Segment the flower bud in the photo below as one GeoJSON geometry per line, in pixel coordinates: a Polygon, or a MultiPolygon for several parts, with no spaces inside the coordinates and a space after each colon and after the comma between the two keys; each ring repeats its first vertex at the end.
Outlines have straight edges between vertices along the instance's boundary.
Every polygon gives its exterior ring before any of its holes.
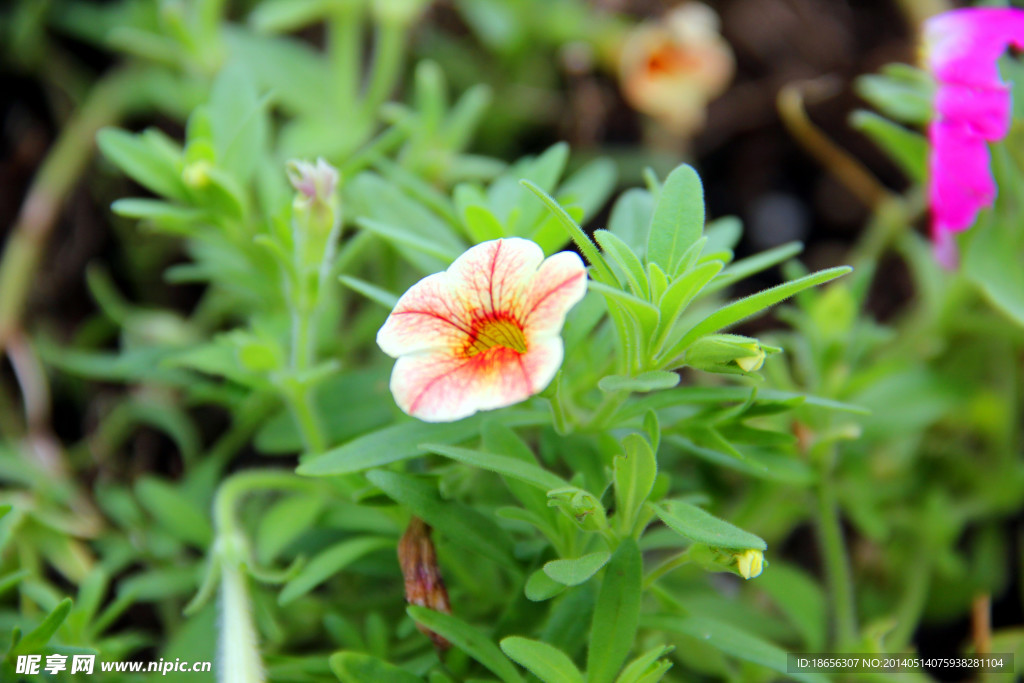
{"type": "Polygon", "coordinates": [[[729,373],[747,373],[757,371],[762,367],[766,354],[766,348],[762,346],[758,340],[738,335],[726,334],[714,334],[698,339],[688,348],[684,358],[685,364],[694,368],[710,372],[729,373]]]}
{"type": "Polygon", "coordinates": [[[208,160],[202,159],[188,164],[182,171],[182,179],[187,186],[193,189],[200,189],[206,187],[210,182],[210,172],[214,165],[208,160]]]}
{"type": "Polygon", "coordinates": [[[745,579],[755,578],[761,574],[763,569],[763,551],[754,549],[748,549],[735,555],[736,568],[739,574],[745,579]]]}
{"type": "Polygon", "coordinates": [[[560,488],[548,492],[548,507],[556,507],[576,522],[581,529],[592,531],[598,531],[607,528],[607,521],[605,511],[598,498],[585,490],[573,487],[560,488]]]}
{"type": "Polygon", "coordinates": [[[286,170],[289,180],[296,192],[292,207],[293,229],[302,260],[315,265],[320,262],[327,247],[329,236],[340,220],[340,203],[337,191],[340,177],[338,171],[320,157],[315,163],[297,160],[287,162],[286,170]]]}

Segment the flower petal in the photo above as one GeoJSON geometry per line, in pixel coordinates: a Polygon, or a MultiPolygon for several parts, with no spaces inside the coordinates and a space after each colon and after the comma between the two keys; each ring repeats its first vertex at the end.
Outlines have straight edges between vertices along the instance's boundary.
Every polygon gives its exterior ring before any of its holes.
{"type": "Polygon", "coordinates": [[[929,187],[930,200],[933,216],[933,233],[963,231],[972,225],[980,209],[992,203],[996,193],[996,188],[989,166],[989,152],[985,140],[971,133],[963,124],[944,121],[938,121],[930,125],[929,132],[932,148],[930,163],[931,180],[929,187]]]}
{"type": "Polygon", "coordinates": [[[535,242],[520,238],[503,238],[482,243],[470,249],[457,259],[448,269],[451,289],[458,295],[461,307],[478,315],[484,315],[502,312],[518,317],[523,306],[523,295],[544,260],[543,251],[535,242]]]}
{"type": "Polygon", "coordinates": [[[1010,44],[1024,48],[1024,11],[1010,8],[965,8],[944,13],[930,19],[925,23],[925,36],[929,69],[940,82],[994,87],[1001,84],[997,64],[997,60],[1010,44]]]}
{"type": "Polygon", "coordinates": [[[432,349],[459,347],[469,335],[470,317],[452,291],[448,275],[444,271],[424,278],[410,288],[399,300],[377,335],[377,343],[386,354],[396,358],[404,354],[426,351],[432,349]]]}
{"type": "Polygon", "coordinates": [[[544,388],[552,379],[562,361],[562,345],[560,337],[540,342],[523,355],[506,348],[495,348],[468,358],[438,352],[401,356],[395,364],[390,385],[397,404],[407,414],[429,422],[453,421],[467,417],[481,410],[491,410],[519,403],[544,388]]]}
{"type": "Polygon", "coordinates": [[[574,252],[561,252],[546,259],[536,273],[524,298],[522,320],[528,340],[547,335],[558,335],[563,325],[568,311],[585,296],[587,287],[587,271],[582,259],[574,252]]]}

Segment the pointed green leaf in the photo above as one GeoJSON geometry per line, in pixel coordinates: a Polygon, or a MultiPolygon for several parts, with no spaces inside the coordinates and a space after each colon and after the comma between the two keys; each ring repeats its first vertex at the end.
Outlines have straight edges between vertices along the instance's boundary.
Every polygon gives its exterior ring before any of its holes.
{"type": "Polygon", "coordinates": [[[924,136],[869,111],[861,110],[854,112],[851,118],[851,125],[865,134],[893,159],[909,179],[917,183],[924,182],[927,174],[928,142],[924,136]]]}
{"type": "Polygon", "coordinates": [[[767,544],[761,538],[714,516],[697,506],[679,500],[662,503],[652,506],[659,518],[669,527],[678,533],[696,542],[705,544],[711,547],[733,549],[751,549],[766,550],[767,544]]]}
{"type": "Polygon", "coordinates": [[[551,578],[543,569],[538,569],[531,574],[525,586],[524,593],[528,599],[535,602],[547,600],[561,593],[567,588],[566,584],[560,583],[551,578]]]}
{"type": "MultiPolygon", "coordinates": [[[[486,416],[478,415],[450,423],[426,423],[418,421],[410,421],[391,425],[362,436],[313,458],[304,461],[297,470],[298,474],[305,476],[327,476],[357,472],[423,455],[427,452],[418,446],[422,443],[455,443],[464,441],[478,434],[486,416]]],[[[501,413],[503,423],[509,427],[544,424],[550,422],[550,412],[544,411],[506,410],[501,413]]]]}
{"type": "Polygon", "coordinates": [[[714,278],[708,286],[704,288],[702,293],[706,294],[721,290],[739,281],[786,261],[800,253],[803,249],[803,244],[799,242],[791,242],[768,250],[753,256],[732,263],[714,278]]]}
{"type": "Polygon", "coordinates": [[[637,514],[652,491],[657,473],[657,465],[656,458],[651,446],[643,436],[634,433],[626,436],[623,440],[624,454],[615,456],[613,460],[613,476],[616,504],[616,517],[624,520],[621,532],[628,533],[632,530],[637,514]]]}
{"type": "Polygon", "coordinates": [[[161,526],[178,539],[201,549],[207,548],[213,540],[213,530],[209,514],[187,497],[175,486],[154,477],[147,476],[139,480],[135,486],[136,496],[139,502],[161,526]]]}
{"type": "Polygon", "coordinates": [[[528,670],[544,683],[584,683],[583,677],[570,658],[560,650],[544,642],[517,636],[511,636],[502,640],[500,645],[505,654],[528,670]]]}
{"type": "Polygon", "coordinates": [[[343,541],[321,552],[305,565],[299,573],[284,586],[278,598],[279,605],[285,605],[304,595],[345,568],[353,562],[374,551],[384,549],[393,549],[396,545],[396,539],[381,537],[363,537],[343,541]]]}
{"type": "Polygon", "coordinates": [[[63,623],[71,611],[73,602],[70,598],[64,598],[43,620],[37,627],[23,637],[12,649],[17,653],[32,654],[37,654],[46,647],[51,639],[63,623]]]}
{"type": "Polygon", "coordinates": [[[623,193],[615,203],[608,221],[608,230],[622,240],[633,252],[642,257],[646,253],[650,224],[654,209],[654,199],[650,192],[639,188],[632,188],[623,193]]]}
{"type": "Polygon", "coordinates": [[[622,271],[635,295],[642,298],[647,296],[649,292],[646,272],[640,259],[626,243],[612,233],[605,230],[597,230],[594,234],[597,241],[605,253],[622,271]]]}
{"type": "Polygon", "coordinates": [[[594,267],[596,276],[603,282],[612,283],[616,281],[615,277],[601,255],[597,247],[560,204],[537,185],[527,180],[519,181],[538,197],[558,218],[587,261],[594,267]]]}
{"type": "Polygon", "coordinates": [[[358,652],[338,652],[330,657],[329,664],[331,669],[341,683],[423,683],[423,679],[403,669],[394,666],[371,655],[358,652]]]}
{"type": "Polygon", "coordinates": [[[680,341],[661,357],[666,362],[678,357],[693,341],[705,335],[713,333],[728,327],[746,318],[759,313],[801,291],[824,283],[851,272],[852,268],[845,266],[824,270],[793,280],[733,302],[713,313],[689,330],[680,341]]]}
{"type": "Polygon", "coordinates": [[[413,620],[430,630],[436,632],[499,677],[505,683],[525,683],[514,666],[491,640],[477,629],[455,616],[441,613],[420,606],[409,606],[406,611],[413,620]]]}
{"type": "Polygon", "coordinates": [[[115,128],[104,128],[97,135],[97,142],[102,153],[123,172],[138,183],[157,194],[184,202],[188,200],[188,193],[182,180],[175,159],[169,158],[164,149],[153,144],[151,140],[142,135],[137,135],[115,128]]]}
{"type": "Polygon", "coordinates": [[[812,683],[825,683],[828,679],[820,674],[788,672],[786,651],[773,644],[729,624],[709,618],[693,616],[660,615],[645,618],[642,623],[647,628],[685,635],[707,643],[713,647],[738,659],[758,664],[792,679],[812,683]]]}
{"type": "Polygon", "coordinates": [[[566,586],[575,586],[586,582],[606,564],[611,556],[608,551],[600,551],[576,558],[555,560],[547,562],[543,568],[544,573],[555,581],[566,586]]]}
{"type": "Polygon", "coordinates": [[[701,237],[704,225],[704,200],[701,180],[693,168],[685,164],[679,166],[670,173],[663,186],[653,214],[647,250],[648,261],[659,264],[670,276],[678,273],[678,267],[686,250],[701,237]]]}
{"type": "Polygon", "coordinates": [[[636,392],[648,392],[667,389],[677,386],[681,378],[677,373],[657,370],[642,373],[634,377],[619,375],[606,376],[599,381],[598,385],[601,390],[607,392],[625,391],[636,392]]]}
{"type": "Polygon", "coordinates": [[[510,477],[532,485],[544,491],[565,487],[569,485],[565,480],[535,464],[528,463],[520,459],[481,451],[438,444],[421,444],[419,447],[426,451],[439,454],[469,465],[492,471],[504,476],[510,477]]]}
{"type": "Polygon", "coordinates": [[[632,649],[639,622],[643,572],[641,555],[635,540],[630,537],[623,540],[606,567],[603,580],[592,619],[587,662],[588,683],[611,683],[632,649]]]}

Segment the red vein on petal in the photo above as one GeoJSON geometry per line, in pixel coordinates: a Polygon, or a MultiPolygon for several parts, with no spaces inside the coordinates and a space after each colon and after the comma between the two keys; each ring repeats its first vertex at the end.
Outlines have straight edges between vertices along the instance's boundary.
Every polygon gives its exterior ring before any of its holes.
{"type": "Polygon", "coordinates": [[[502,245],[502,241],[499,239],[495,247],[490,266],[490,273],[488,279],[488,288],[490,303],[490,312],[495,314],[496,310],[494,299],[494,293],[493,288],[498,257],[500,253],[502,245]]]}
{"type": "Polygon", "coordinates": [[[454,320],[430,311],[408,310],[404,311],[397,311],[391,312],[393,316],[414,314],[417,315],[422,315],[440,320],[451,325],[468,336],[473,337],[474,335],[471,329],[465,328],[454,320]]]}
{"type": "Polygon", "coordinates": [[[457,372],[474,361],[470,359],[442,373],[428,381],[423,388],[417,395],[415,399],[410,403],[409,414],[415,414],[421,401],[436,383],[452,374],[457,372]]]}
{"type": "Polygon", "coordinates": [[[543,302],[551,296],[580,277],[586,275],[583,273],[578,273],[571,276],[547,291],[540,297],[534,301],[524,317],[528,321],[530,317],[543,302]]]}

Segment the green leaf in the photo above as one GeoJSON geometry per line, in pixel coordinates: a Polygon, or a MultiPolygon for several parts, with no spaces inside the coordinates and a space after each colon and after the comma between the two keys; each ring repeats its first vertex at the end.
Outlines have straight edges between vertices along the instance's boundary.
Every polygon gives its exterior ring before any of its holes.
{"type": "Polygon", "coordinates": [[[721,271],[724,263],[718,260],[714,260],[700,265],[678,278],[665,289],[658,302],[660,317],[653,348],[659,349],[669,337],[680,317],[692,301],[705,290],[706,285],[721,271]]]}
{"type": "Polygon", "coordinates": [[[635,540],[631,537],[623,540],[607,565],[592,620],[587,661],[588,683],[611,683],[621,667],[633,646],[639,622],[642,587],[642,558],[635,540]]]}
{"type": "Polygon", "coordinates": [[[626,391],[635,392],[648,392],[667,389],[677,386],[680,380],[680,376],[674,372],[654,370],[642,373],[634,377],[615,375],[603,377],[598,383],[599,388],[606,392],[626,391]]]}
{"type": "Polygon", "coordinates": [[[658,323],[659,311],[657,307],[647,301],[623,291],[615,286],[610,286],[595,280],[588,280],[588,289],[604,294],[608,300],[619,305],[622,310],[634,317],[644,330],[654,330],[658,323]]]}
{"type": "Polygon", "coordinates": [[[1024,326],[1024,270],[1020,265],[1024,249],[1024,231],[1020,231],[1020,223],[1008,216],[997,218],[998,212],[984,213],[974,228],[969,231],[963,259],[963,271],[994,306],[1018,325],[1024,326]]]}
{"type": "Polygon", "coordinates": [[[505,236],[505,228],[489,209],[482,206],[472,205],[466,207],[463,213],[464,222],[468,233],[472,240],[476,243],[500,238],[505,236]]]}
{"type": "Polygon", "coordinates": [[[725,452],[703,445],[699,445],[680,435],[668,435],[667,441],[687,452],[715,465],[729,468],[757,478],[801,486],[808,486],[816,482],[815,471],[804,461],[774,450],[753,448],[742,448],[742,458],[736,456],[736,448],[731,452],[725,452]]]}
{"type": "Polygon", "coordinates": [[[669,276],[677,274],[682,257],[689,247],[701,237],[704,225],[704,208],[703,189],[700,178],[693,168],[685,164],[679,166],[670,173],[663,186],[653,213],[647,251],[648,260],[661,266],[669,276]]]}
{"type": "Polygon", "coordinates": [[[404,228],[389,224],[370,218],[362,217],[355,221],[362,228],[390,242],[396,246],[408,248],[436,260],[445,267],[451,264],[460,254],[458,250],[420,236],[404,228]]]}
{"type": "Polygon", "coordinates": [[[657,683],[673,664],[669,661],[662,658],[668,655],[674,648],[670,646],[661,645],[653,648],[638,657],[625,667],[615,683],[657,683]]]}
{"type": "Polygon", "coordinates": [[[396,539],[383,537],[361,537],[340,542],[316,555],[303,567],[299,573],[284,586],[278,598],[278,603],[283,606],[306,594],[322,583],[330,578],[355,561],[372,552],[383,549],[395,549],[396,539]]]}
{"type": "Polygon", "coordinates": [[[723,252],[732,252],[736,247],[742,237],[743,229],[742,221],[738,217],[732,216],[725,216],[708,222],[703,233],[707,239],[705,248],[701,251],[709,254],[723,252]]]}
{"type": "MultiPolygon", "coordinates": [[[[357,438],[339,447],[332,449],[317,457],[305,461],[297,469],[298,474],[306,476],[328,476],[358,472],[426,454],[425,450],[419,446],[423,443],[455,443],[464,441],[478,434],[485,416],[478,415],[451,423],[428,423],[413,421],[391,425],[357,438]]],[[[508,410],[501,413],[502,423],[510,427],[546,424],[550,421],[550,414],[546,411],[508,410]]]]}
{"type": "MultiPolygon", "coordinates": [[[[16,570],[0,576],[0,596],[20,583],[22,579],[23,579],[30,575],[30,571],[22,569],[23,570],[16,570]]],[[[543,574],[541,570],[537,571],[543,574]]]]}
{"type": "Polygon", "coordinates": [[[584,683],[583,677],[570,658],[560,650],[544,642],[517,636],[511,636],[502,640],[500,645],[505,654],[528,670],[544,683],[584,683]]]}
{"type": "Polygon", "coordinates": [[[746,318],[759,313],[801,291],[824,283],[851,272],[852,268],[845,266],[824,270],[793,280],[733,302],[713,313],[690,329],[668,352],[662,355],[662,359],[666,362],[678,357],[693,341],[705,335],[713,333],[728,327],[746,318]]]}
{"type": "Polygon", "coordinates": [[[731,264],[720,273],[702,290],[702,294],[707,294],[721,290],[733,284],[750,276],[768,269],[797,255],[803,250],[803,244],[799,242],[790,242],[738,261],[731,264]]]}
{"type": "Polygon", "coordinates": [[[420,606],[409,606],[406,611],[413,620],[430,630],[436,632],[499,677],[505,683],[525,683],[517,670],[496,645],[478,630],[455,616],[441,613],[420,606]]]}
{"type": "Polygon", "coordinates": [[[933,117],[934,81],[928,73],[905,64],[890,64],[882,69],[882,75],[866,75],[857,79],[855,86],[858,95],[865,99],[889,118],[913,125],[924,125],[933,117]]]}
{"type": "Polygon", "coordinates": [[[640,259],[628,245],[614,234],[605,230],[598,230],[593,234],[601,248],[622,271],[635,295],[639,297],[647,297],[649,290],[646,272],[640,259]]]}
{"type": "Polygon", "coordinates": [[[600,551],[576,558],[555,560],[547,562],[543,568],[544,573],[549,577],[560,584],[567,586],[575,586],[586,582],[608,562],[611,555],[608,551],[600,551]]]}
{"type": "Polygon", "coordinates": [[[148,476],[141,479],[136,483],[135,490],[138,501],[163,528],[180,540],[201,549],[207,548],[213,540],[213,530],[208,513],[204,511],[175,487],[165,481],[148,476]]]}
{"type": "Polygon", "coordinates": [[[637,514],[652,491],[657,473],[657,461],[651,446],[643,436],[634,433],[628,435],[623,439],[624,455],[616,455],[613,460],[613,475],[616,505],[616,517],[624,521],[619,531],[629,534],[633,528],[637,514]]]}
{"type": "Polygon", "coordinates": [[[138,183],[157,194],[184,202],[188,201],[188,193],[181,179],[179,170],[173,158],[168,158],[165,149],[153,143],[152,139],[115,128],[104,128],[97,133],[97,143],[102,153],[123,172],[138,183]]]}
{"type": "Polygon", "coordinates": [[[738,659],[758,664],[794,680],[825,683],[828,679],[820,674],[793,674],[788,672],[786,651],[758,637],[725,623],[710,618],[691,616],[658,615],[645,618],[642,623],[647,628],[685,635],[706,643],[719,650],[738,659]]]}
{"type": "Polygon", "coordinates": [[[397,303],[399,297],[392,293],[378,286],[357,278],[345,275],[340,275],[339,280],[346,286],[381,306],[389,311],[393,309],[397,303]]]}
{"type": "Polygon", "coordinates": [[[779,609],[800,632],[809,651],[814,652],[820,651],[825,645],[825,638],[828,631],[827,624],[827,604],[825,596],[818,583],[802,571],[793,566],[773,561],[770,571],[764,572],[758,580],[758,586],[768,594],[779,609]]]}
{"type": "Polygon", "coordinates": [[[282,498],[266,511],[260,520],[259,529],[256,536],[259,560],[263,564],[269,564],[286,548],[311,527],[323,509],[325,501],[319,496],[303,493],[282,498]]]}
{"type": "Polygon", "coordinates": [[[391,498],[405,507],[451,541],[472,552],[480,553],[506,566],[514,566],[515,562],[511,555],[511,544],[503,531],[490,518],[467,506],[451,501],[442,500],[433,484],[408,475],[377,469],[367,473],[367,479],[391,498]]]}
{"type": "Polygon", "coordinates": [[[537,196],[559,219],[567,232],[588,262],[594,267],[597,274],[603,282],[612,283],[616,281],[615,277],[601,255],[597,247],[586,234],[559,203],[547,194],[544,190],[528,180],[519,181],[537,196]]]}
{"type": "Polygon", "coordinates": [[[196,224],[207,214],[202,210],[152,199],[134,198],[125,198],[115,201],[111,206],[111,211],[117,215],[151,222],[163,229],[178,233],[190,233],[196,224]]]}
{"type": "Polygon", "coordinates": [[[532,485],[546,492],[550,490],[569,486],[568,482],[535,464],[516,458],[481,451],[438,444],[421,444],[419,447],[428,452],[436,453],[463,463],[500,474],[532,485]]]}
{"type": "Polygon", "coordinates": [[[337,652],[329,658],[330,668],[341,683],[423,683],[423,679],[403,669],[394,666],[371,655],[358,652],[337,652]]]}
{"type": "Polygon", "coordinates": [[[872,112],[859,110],[851,115],[851,125],[872,139],[873,142],[889,155],[911,180],[918,184],[924,182],[927,174],[928,143],[924,136],[897,124],[872,112]]]}
{"type": "Polygon", "coordinates": [[[623,193],[615,203],[608,221],[608,230],[619,238],[636,254],[642,257],[646,252],[651,220],[654,209],[654,199],[650,192],[639,188],[632,188],[623,193]]]}
{"type": "Polygon", "coordinates": [[[658,517],[669,527],[678,533],[696,542],[705,544],[712,547],[731,549],[753,549],[764,550],[768,547],[763,539],[714,516],[698,507],[682,501],[669,501],[652,506],[658,517]]]}
{"type": "Polygon", "coordinates": [[[73,602],[70,598],[64,598],[43,620],[37,627],[27,634],[12,648],[14,652],[26,654],[37,654],[46,647],[49,642],[63,623],[71,611],[73,602]]]}
{"type": "Polygon", "coordinates": [[[208,105],[214,143],[217,151],[217,165],[227,171],[242,184],[248,183],[265,148],[268,126],[266,111],[268,102],[261,100],[249,69],[242,61],[237,59],[220,70],[212,86],[208,105]]]}
{"type": "Polygon", "coordinates": [[[330,13],[335,7],[334,0],[266,0],[257,6],[249,15],[247,21],[258,33],[285,33],[293,31],[315,22],[330,13]]]}
{"type": "Polygon", "coordinates": [[[561,593],[566,589],[567,585],[556,581],[549,576],[543,569],[538,569],[531,574],[525,585],[524,593],[528,599],[535,602],[547,600],[561,593]]]}
{"type": "Polygon", "coordinates": [[[558,191],[557,197],[560,202],[574,204],[582,209],[584,219],[590,219],[600,210],[615,188],[617,173],[616,165],[610,160],[605,158],[598,158],[589,162],[580,168],[564,181],[558,191]]]}

